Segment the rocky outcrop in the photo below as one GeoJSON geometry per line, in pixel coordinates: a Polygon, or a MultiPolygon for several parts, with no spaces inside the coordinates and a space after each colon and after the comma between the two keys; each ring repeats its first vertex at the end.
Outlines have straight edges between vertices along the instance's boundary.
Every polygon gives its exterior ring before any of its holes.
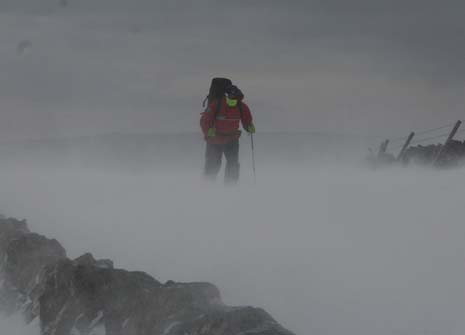
{"type": "Polygon", "coordinates": [[[388,166],[397,164],[401,164],[405,166],[410,164],[432,166],[443,168],[463,167],[465,164],[465,141],[450,140],[446,145],[441,144],[419,145],[409,147],[399,155],[397,159],[393,154],[381,150],[376,156],[370,148],[369,154],[366,158],[367,162],[374,168],[382,166],[388,166]]]}
{"type": "Polygon", "coordinates": [[[440,151],[443,150],[440,158],[437,162],[439,166],[446,167],[451,167],[463,165],[465,158],[465,142],[455,140],[451,140],[444,149],[443,144],[429,145],[425,146],[419,145],[408,148],[403,156],[403,163],[407,164],[411,162],[419,164],[431,164],[437,156],[440,151]]]}
{"type": "Polygon", "coordinates": [[[161,283],[144,272],[132,272],[115,268],[111,260],[97,260],[90,254],[85,254],[74,260],[67,258],[65,250],[58,241],[30,232],[25,221],[0,217],[0,309],[5,313],[22,312],[29,323],[39,317],[43,335],[93,335],[97,334],[118,335],[292,335],[263,310],[250,307],[228,307],[222,303],[219,290],[213,285],[208,283],[179,283],[172,281],[161,283]]]}

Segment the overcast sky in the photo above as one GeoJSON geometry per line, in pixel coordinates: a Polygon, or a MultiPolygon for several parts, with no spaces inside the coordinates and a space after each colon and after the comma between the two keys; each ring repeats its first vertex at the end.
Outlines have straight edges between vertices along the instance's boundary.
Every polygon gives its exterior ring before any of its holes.
{"type": "Polygon", "coordinates": [[[110,132],[166,132],[197,131],[201,104],[212,76],[227,75],[242,88],[255,115],[258,131],[335,131],[339,132],[402,135],[410,129],[420,129],[452,122],[465,116],[465,2],[452,0],[345,0],[305,1],[239,0],[233,1],[123,0],[0,0],[0,140],[46,137],[87,135],[110,132]]]}

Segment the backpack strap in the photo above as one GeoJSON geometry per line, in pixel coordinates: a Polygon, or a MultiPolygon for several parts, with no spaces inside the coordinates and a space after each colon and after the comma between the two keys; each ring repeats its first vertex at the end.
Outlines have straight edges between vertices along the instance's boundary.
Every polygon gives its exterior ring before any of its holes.
{"type": "Polygon", "coordinates": [[[217,104],[216,109],[214,112],[213,117],[213,122],[212,126],[214,127],[216,122],[216,119],[221,110],[222,105],[222,101],[223,99],[221,96],[221,98],[217,100],[217,104]]]}

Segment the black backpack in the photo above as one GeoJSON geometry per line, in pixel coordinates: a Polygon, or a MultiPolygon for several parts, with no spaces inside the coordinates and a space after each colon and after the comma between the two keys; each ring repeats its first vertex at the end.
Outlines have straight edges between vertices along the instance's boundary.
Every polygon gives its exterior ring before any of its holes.
{"type": "Polygon", "coordinates": [[[224,78],[213,78],[211,82],[211,83],[208,96],[204,99],[203,106],[205,106],[205,104],[208,100],[208,104],[215,100],[221,100],[221,98],[225,96],[225,91],[228,86],[232,85],[232,81],[230,79],[224,78]]]}

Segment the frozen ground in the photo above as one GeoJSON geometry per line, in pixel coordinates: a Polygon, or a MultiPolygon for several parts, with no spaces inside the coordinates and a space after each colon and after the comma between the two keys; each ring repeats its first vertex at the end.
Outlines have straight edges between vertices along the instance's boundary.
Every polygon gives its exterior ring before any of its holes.
{"type": "MultiPolygon", "coordinates": [[[[200,176],[200,161],[178,163],[171,169],[161,168],[135,173],[133,169],[106,169],[79,164],[79,158],[58,167],[30,164],[0,166],[0,211],[8,215],[29,219],[31,229],[59,239],[73,258],[88,250],[100,258],[112,258],[118,267],[147,271],[160,280],[196,281],[209,280],[219,286],[227,304],[263,306],[285,326],[298,334],[385,335],[441,334],[460,335],[465,332],[465,292],[462,287],[465,280],[465,232],[463,198],[464,170],[436,171],[405,168],[372,171],[347,160],[339,154],[325,156],[324,164],[317,160],[285,160],[285,152],[274,153],[263,146],[257,161],[258,178],[255,185],[251,174],[247,148],[244,144],[242,183],[234,188],[225,188],[220,184],[206,184],[200,176]]],[[[172,158],[163,160],[168,167],[172,158]]]]}
{"type": "Polygon", "coordinates": [[[28,325],[24,325],[21,317],[17,315],[7,318],[3,316],[0,316],[0,326],[1,334],[10,335],[38,335],[40,330],[40,326],[39,326],[38,322],[34,322],[28,325]]]}

